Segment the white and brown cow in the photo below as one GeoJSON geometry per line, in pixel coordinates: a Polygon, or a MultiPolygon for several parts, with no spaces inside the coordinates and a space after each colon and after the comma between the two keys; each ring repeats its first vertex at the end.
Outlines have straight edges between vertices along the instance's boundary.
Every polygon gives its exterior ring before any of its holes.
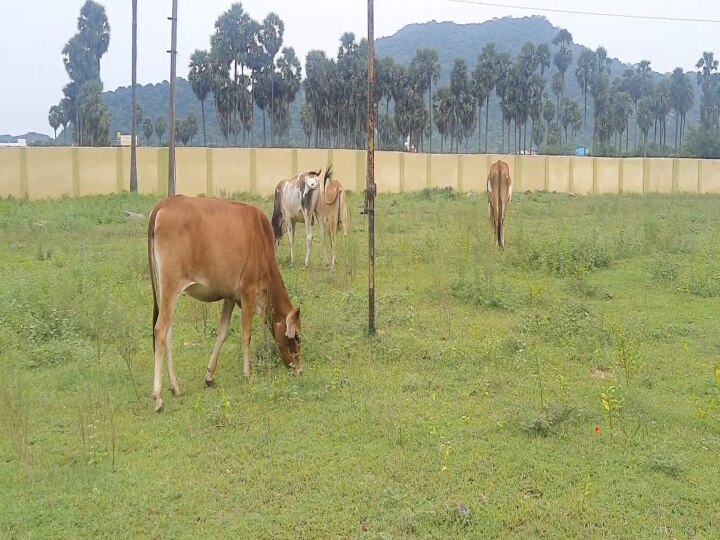
{"type": "Polygon", "coordinates": [[[329,241],[331,253],[331,271],[335,271],[336,255],[337,233],[339,229],[347,237],[348,217],[347,198],[343,187],[340,181],[332,179],[332,166],[329,166],[324,181],[323,214],[323,223],[325,230],[325,235],[329,241]]]}
{"type": "Polygon", "coordinates": [[[492,226],[493,234],[496,238],[499,247],[504,248],[505,243],[504,234],[506,215],[508,207],[512,197],[512,181],[509,172],[509,165],[500,159],[491,165],[487,180],[487,192],[490,214],[490,222],[492,226]]]}
{"type": "MultiPolygon", "coordinates": [[[[320,180],[321,169],[316,172],[314,171],[303,172],[293,177],[280,181],[276,187],[274,195],[274,208],[272,216],[272,226],[275,239],[275,249],[277,253],[283,233],[287,232],[290,246],[291,264],[294,264],[294,247],[295,227],[296,223],[304,223],[306,231],[306,252],[304,265],[307,269],[309,264],[313,237],[313,224],[321,223],[323,186],[320,180]]],[[[323,242],[324,261],[326,265],[328,261],[324,241],[324,234],[321,226],[320,230],[323,242]]]]}
{"type": "Polygon", "coordinates": [[[253,313],[258,313],[265,321],[279,347],[281,359],[287,368],[298,374],[302,372],[300,353],[300,307],[293,308],[276,261],[271,224],[264,213],[254,206],[226,200],[177,196],[161,201],[150,213],[148,232],[148,255],[153,294],[154,379],[153,394],[156,412],[164,405],[161,397],[163,357],[167,359],[170,387],[174,396],[179,394],[172,358],[172,326],[174,309],[179,295],[183,293],[204,302],[224,301],[216,341],[208,366],[205,381],[209,386],[214,381],[220,349],[228,334],[229,323],[235,304],[239,305],[242,311],[244,375],[250,378],[250,342],[253,313]]]}

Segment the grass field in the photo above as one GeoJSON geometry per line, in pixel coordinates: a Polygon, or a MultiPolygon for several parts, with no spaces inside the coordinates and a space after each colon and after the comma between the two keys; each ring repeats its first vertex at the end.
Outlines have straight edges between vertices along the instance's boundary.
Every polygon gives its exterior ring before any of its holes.
{"type": "MultiPolygon", "coordinates": [[[[341,243],[336,274],[324,272],[319,241],[315,241],[311,270],[290,267],[286,241],[280,253],[281,269],[292,299],[302,307],[304,376],[292,379],[281,366],[276,347],[256,317],[252,344],[254,377],[249,383],[243,380],[238,312],[222,353],[214,389],[204,387],[205,368],[213,345],[219,307],[181,298],[176,314],[174,352],[182,396],[172,399],[164,379],[165,412],[152,412],[151,294],[146,261],[146,223],[125,217],[124,209],[148,214],[156,200],[126,195],[45,202],[0,200],[0,537],[301,538],[719,538],[720,374],[720,198],[711,196],[577,196],[517,193],[510,208],[504,253],[492,248],[485,198],[437,190],[377,199],[377,338],[367,336],[367,236],[358,193],[351,196],[351,234],[341,243]]],[[[298,261],[304,257],[304,234],[297,236],[298,261]]],[[[269,214],[271,203],[253,198],[269,214]]]]}

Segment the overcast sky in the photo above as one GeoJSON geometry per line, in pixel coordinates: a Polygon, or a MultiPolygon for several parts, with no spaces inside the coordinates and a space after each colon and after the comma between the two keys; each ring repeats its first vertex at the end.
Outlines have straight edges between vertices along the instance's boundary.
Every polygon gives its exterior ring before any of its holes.
{"type": "MultiPolygon", "coordinates": [[[[0,40],[4,49],[3,77],[0,81],[0,133],[20,134],[30,131],[52,133],[47,121],[48,108],[62,98],[62,88],[68,81],[61,59],[61,48],[76,31],[76,22],[83,0],[0,0],[0,40]]],[[[632,64],[648,58],[655,70],[668,72],[678,65],[690,71],[704,50],[711,50],[720,55],[720,23],[711,24],[638,20],[535,12],[544,15],[555,25],[569,29],[577,43],[593,48],[604,44],[611,56],[632,64]]],[[[241,3],[253,18],[260,20],[271,10],[279,14],[285,24],[285,44],[294,47],[302,60],[309,49],[319,48],[336,54],[339,36],[346,30],[365,37],[367,30],[367,0],[246,0],[241,3]]],[[[533,11],[456,2],[449,0],[375,0],[375,38],[393,34],[407,24],[433,20],[478,23],[497,17],[531,15],[533,11]]],[[[171,10],[171,0],[138,0],[138,82],[144,84],[169,80],[170,23],[167,19],[171,10]]],[[[564,0],[501,0],[497,3],[530,6],[674,17],[720,19],[720,4],[706,0],[686,0],[672,4],[655,0],[606,0],[601,3],[564,0]]],[[[101,76],[106,90],[130,84],[131,48],[131,0],[100,0],[106,7],[111,29],[110,47],[101,64],[101,76]]],[[[215,19],[232,4],[231,0],[179,0],[178,75],[186,77],[189,57],[195,48],[207,48],[215,19]]]]}

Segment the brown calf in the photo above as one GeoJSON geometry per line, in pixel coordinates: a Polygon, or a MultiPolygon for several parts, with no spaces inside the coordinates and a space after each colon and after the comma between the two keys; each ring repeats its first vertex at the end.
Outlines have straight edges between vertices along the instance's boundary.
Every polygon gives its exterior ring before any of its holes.
{"type": "Polygon", "coordinates": [[[148,232],[148,255],[153,295],[153,327],[155,364],[153,394],[156,412],[161,410],[162,362],[166,356],[171,390],[174,395],[179,394],[172,358],[172,326],[174,309],[179,295],[185,293],[203,302],[224,301],[215,346],[209,362],[205,379],[208,385],[213,384],[220,349],[228,334],[229,322],[236,303],[242,311],[244,375],[250,378],[250,342],[253,313],[261,315],[278,344],[283,364],[297,374],[302,372],[300,353],[300,308],[293,308],[276,262],[271,224],[263,212],[254,206],[225,200],[176,196],[162,201],[150,213],[148,232]]]}
{"type": "Polygon", "coordinates": [[[338,228],[347,236],[348,218],[347,200],[344,189],[340,181],[332,180],[332,167],[330,166],[327,171],[324,181],[323,216],[323,224],[326,232],[326,236],[329,240],[331,252],[331,271],[335,271],[337,236],[338,228]]]}
{"type": "Polygon", "coordinates": [[[504,236],[505,222],[507,209],[512,197],[512,181],[509,172],[509,165],[500,159],[492,164],[488,175],[487,184],[487,194],[489,203],[490,215],[490,222],[493,229],[493,233],[497,240],[498,245],[503,249],[505,243],[504,236]]]}

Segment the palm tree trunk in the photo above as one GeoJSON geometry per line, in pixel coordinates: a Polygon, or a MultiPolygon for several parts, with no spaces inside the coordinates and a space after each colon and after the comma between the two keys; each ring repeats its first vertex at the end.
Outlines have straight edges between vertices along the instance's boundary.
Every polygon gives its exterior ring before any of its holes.
{"type": "Polygon", "coordinates": [[[271,143],[271,147],[275,147],[274,138],[274,85],[273,74],[271,71],[271,101],[270,106],[271,124],[270,129],[271,143]]]}
{"type": "Polygon", "coordinates": [[[482,106],[480,101],[478,101],[478,155],[481,151],[482,138],[481,135],[481,124],[482,126],[481,118],[481,114],[482,106]]]}
{"type": "Polygon", "coordinates": [[[501,153],[505,153],[505,122],[503,117],[501,120],[501,153]]]}
{"type": "Polygon", "coordinates": [[[628,154],[629,152],[629,119],[625,126],[626,140],[626,144],[625,153],[628,154]]]}
{"type": "Polygon", "coordinates": [[[203,132],[204,146],[207,146],[206,133],[205,115],[204,112],[204,101],[205,100],[201,101],[201,112],[203,127],[203,132]]]}
{"type": "Polygon", "coordinates": [[[490,97],[488,92],[488,96],[486,98],[486,113],[485,134],[485,148],[484,146],[485,153],[487,153],[488,143],[488,127],[489,119],[488,121],[489,113],[489,101],[490,97]]]}
{"type": "Polygon", "coordinates": [[[428,104],[430,129],[429,134],[429,152],[432,153],[432,132],[433,128],[432,123],[432,76],[429,76],[429,89],[428,104]]]}
{"type": "Polygon", "coordinates": [[[263,147],[266,147],[266,115],[264,107],[262,110],[263,116],[263,147]]]}

